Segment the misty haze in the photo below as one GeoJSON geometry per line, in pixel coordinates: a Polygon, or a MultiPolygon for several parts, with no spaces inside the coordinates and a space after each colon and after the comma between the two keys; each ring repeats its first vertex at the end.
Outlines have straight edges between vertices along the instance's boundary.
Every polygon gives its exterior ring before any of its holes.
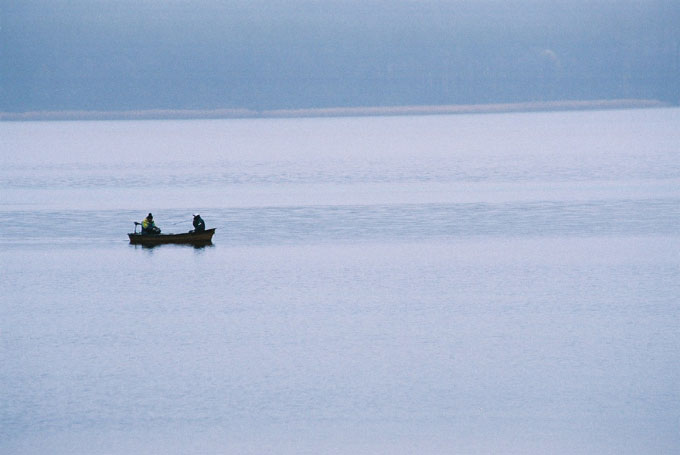
{"type": "Polygon", "coordinates": [[[677,455],[680,443],[680,0],[0,0],[0,455],[236,454],[241,455],[677,455]]]}
{"type": "Polygon", "coordinates": [[[293,109],[339,107],[472,104],[565,100],[648,99],[677,104],[680,88],[680,8],[675,0],[568,1],[512,0],[449,1],[303,0],[280,1],[134,0],[106,1],[92,0],[3,0],[0,35],[0,111],[11,112],[50,110],[228,109],[293,109]]]}

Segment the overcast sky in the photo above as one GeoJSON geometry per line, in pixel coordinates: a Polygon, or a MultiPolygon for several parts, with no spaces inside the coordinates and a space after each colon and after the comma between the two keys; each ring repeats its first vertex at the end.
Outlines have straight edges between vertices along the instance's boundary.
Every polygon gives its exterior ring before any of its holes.
{"type": "Polygon", "coordinates": [[[613,98],[651,98],[678,103],[680,94],[680,1],[674,0],[183,0],[0,0],[0,111],[91,109],[102,110],[175,108],[205,109],[242,107],[258,109],[348,106],[478,103],[613,98]]]}

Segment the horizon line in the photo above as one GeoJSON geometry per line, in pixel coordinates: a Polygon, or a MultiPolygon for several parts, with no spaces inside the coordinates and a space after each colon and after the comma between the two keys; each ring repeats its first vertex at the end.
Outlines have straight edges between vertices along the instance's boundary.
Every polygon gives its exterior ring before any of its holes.
{"type": "Polygon", "coordinates": [[[522,112],[540,112],[582,110],[602,110],[670,107],[674,104],[654,99],[601,99],[597,100],[573,100],[506,103],[429,105],[342,107],[284,109],[272,109],[260,110],[244,108],[200,109],[155,109],[133,110],[72,110],[48,111],[0,112],[0,121],[26,121],[107,120],[221,119],[335,117],[390,116],[429,115],[479,114],[522,112]]]}

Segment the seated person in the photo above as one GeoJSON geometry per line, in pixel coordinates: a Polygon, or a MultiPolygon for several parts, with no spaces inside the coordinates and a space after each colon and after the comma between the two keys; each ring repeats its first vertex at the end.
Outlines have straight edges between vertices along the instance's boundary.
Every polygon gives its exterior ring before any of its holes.
{"type": "Polygon", "coordinates": [[[145,219],[141,222],[142,228],[142,234],[160,234],[161,230],[157,227],[156,228],[153,218],[153,216],[150,212],[145,219]]]}
{"type": "Polygon", "coordinates": [[[204,221],[200,216],[199,214],[194,214],[193,217],[193,221],[194,231],[191,231],[197,233],[206,231],[205,230],[205,225],[204,221]]]}

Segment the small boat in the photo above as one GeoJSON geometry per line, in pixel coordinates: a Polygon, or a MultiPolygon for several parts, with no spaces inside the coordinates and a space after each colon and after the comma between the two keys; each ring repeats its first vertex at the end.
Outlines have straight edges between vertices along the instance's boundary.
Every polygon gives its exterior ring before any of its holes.
{"type": "Polygon", "coordinates": [[[203,245],[210,245],[212,242],[212,238],[215,232],[215,227],[201,232],[195,232],[191,231],[186,233],[170,234],[154,234],[128,233],[130,244],[137,244],[147,246],[151,246],[163,244],[180,244],[203,245]]]}

